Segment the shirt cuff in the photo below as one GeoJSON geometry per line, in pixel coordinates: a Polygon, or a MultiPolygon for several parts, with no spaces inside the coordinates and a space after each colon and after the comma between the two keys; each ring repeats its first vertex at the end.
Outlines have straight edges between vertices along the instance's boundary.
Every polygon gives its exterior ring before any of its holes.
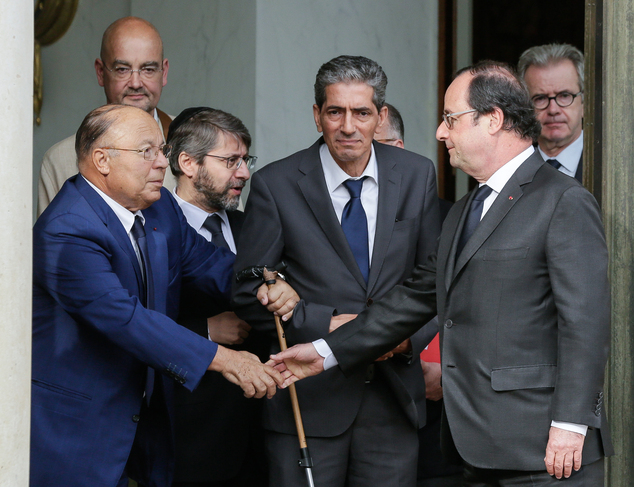
{"type": "Polygon", "coordinates": [[[316,350],[319,355],[324,358],[323,367],[325,371],[339,364],[331,349],[327,343],[324,339],[318,339],[312,343],[316,350]]]}
{"type": "Polygon", "coordinates": [[[574,423],[560,422],[556,421],[552,421],[551,424],[552,427],[557,427],[557,428],[581,434],[585,436],[587,432],[588,426],[574,423]]]}

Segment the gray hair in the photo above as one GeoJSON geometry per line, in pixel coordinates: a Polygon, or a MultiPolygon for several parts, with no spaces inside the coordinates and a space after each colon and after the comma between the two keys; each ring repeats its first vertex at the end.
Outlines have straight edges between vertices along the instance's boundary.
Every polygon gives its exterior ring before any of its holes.
{"type": "Polygon", "coordinates": [[[363,82],[373,88],[373,102],[379,112],[384,105],[386,88],[388,81],[383,69],[376,62],[361,56],[354,56],[342,55],[331,60],[321,66],[317,74],[314,89],[316,105],[321,109],[326,101],[326,87],[330,85],[342,82],[346,83],[357,82],[363,82]]]}
{"type": "Polygon", "coordinates": [[[75,150],[78,162],[80,163],[85,159],[89,157],[96,145],[100,143],[112,125],[116,120],[117,116],[116,112],[127,109],[138,109],[138,108],[121,105],[104,105],[93,110],[84,118],[75,136],[75,150]]]}
{"type": "Polygon", "coordinates": [[[242,142],[249,150],[252,140],[249,132],[240,119],[221,110],[210,108],[204,108],[181,124],[174,130],[169,131],[167,143],[173,147],[169,158],[170,168],[174,176],[178,177],[184,174],[181,169],[178,161],[180,154],[184,152],[196,160],[197,164],[202,165],[206,154],[218,146],[220,133],[230,136],[242,142]]]}
{"type": "Polygon", "coordinates": [[[399,111],[392,105],[388,103],[383,104],[388,108],[387,126],[390,138],[399,139],[404,140],[404,125],[402,117],[399,111]]]}
{"type": "Polygon", "coordinates": [[[518,71],[521,78],[524,79],[526,71],[530,66],[545,67],[566,60],[570,60],[573,64],[576,70],[578,77],[579,90],[583,91],[584,87],[584,55],[579,49],[569,44],[557,44],[553,43],[539,46],[532,47],[523,52],[519,59],[518,66],[518,71]]]}

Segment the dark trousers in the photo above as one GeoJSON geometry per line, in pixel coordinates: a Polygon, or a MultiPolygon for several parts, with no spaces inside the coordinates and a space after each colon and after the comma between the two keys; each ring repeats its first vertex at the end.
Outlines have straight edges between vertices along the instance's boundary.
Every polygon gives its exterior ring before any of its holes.
{"type": "MultiPolygon", "coordinates": [[[[414,487],[416,483],[416,472],[418,452],[418,439],[416,430],[394,399],[389,385],[379,376],[366,386],[361,406],[353,425],[344,433],[333,438],[307,437],[307,444],[314,463],[313,474],[315,485],[321,487],[414,487]]],[[[265,443],[269,460],[270,485],[277,487],[295,487],[307,485],[305,469],[298,467],[299,447],[297,436],[267,431],[265,443]]]]}
{"type": "Polygon", "coordinates": [[[465,466],[465,487],[588,487],[604,487],[604,460],[602,459],[588,465],[584,465],[579,471],[575,472],[567,479],[558,479],[549,475],[545,470],[536,472],[481,469],[469,465],[465,466]]]}

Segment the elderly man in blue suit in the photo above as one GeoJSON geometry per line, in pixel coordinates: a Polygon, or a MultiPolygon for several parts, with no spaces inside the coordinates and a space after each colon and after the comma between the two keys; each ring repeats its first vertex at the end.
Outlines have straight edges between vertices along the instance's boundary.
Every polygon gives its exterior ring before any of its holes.
{"type": "MultiPolygon", "coordinates": [[[[112,486],[126,485],[130,477],[145,486],[170,486],[173,473],[172,388],[175,381],[193,391],[208,370],[222,373],[225,378],[241,387],[247,397],[272,396],[283,377],[251,354],[227,349],[176,324],[181,282],[191,283],[214,299],[229,299],[234,254],[207,242],[189,226],[173,197],[162,186],[169,150],[155,121],[141,109],[111,104],[92,111],[83,121],[77,133],[76,144],[80,174],[69,179],[34,227],[33,354],[31,466],[31,485],[112,486]]],[[[290,287],[269,307],[288,313],[290,287]]]]}

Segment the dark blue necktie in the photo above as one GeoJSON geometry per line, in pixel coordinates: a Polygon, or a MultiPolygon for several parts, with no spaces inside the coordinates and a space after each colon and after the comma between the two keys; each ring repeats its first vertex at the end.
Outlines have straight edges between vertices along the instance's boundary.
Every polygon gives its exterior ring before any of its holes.
{"type": "Polygon", "coordinates": [[[349,179],[343,183],[349,192],[351,198],[345,206],[342,214],[341,225],[360,270],[366,283],[368,282],[369,268],[369,254],[368,237],[367,218],[360,199],[364,178],[356,180],[349,179]]]}
{"type": "MultiPolygon", "coordinates": [[[[136,242],[139,249],[143,274],[144,279],[141,299],[147,309],[153,309],[154,304],[153,281],[145,232],[143,223],[141,217],[137,215],[132,228],[131,233],[136,242]]],[[[149,405],[154,387],[155,377],[154,369],[148,366],[146,379],[145,394],[147,404],[149,405]]]]}
{"type": "Polygon", "coordinates": [[[472,235],[481,220],[484,200],[491,194],[492,190],[489,186],[483,185],[477,190],[470,207],[469,213],[465,222],[461,236],[458,245],[456,256],[459,256],[466,243],[472,235]]]}
{"type": "Polygon", "coordinates": [[[561,163],[555,159],[548,159],[546,162],[556,169],[558,170],[561,166],[561,163]]]}
{"type": "Polygon", "coordinates": [[[223,234],[221,226],[222,222],[221,217],[216,213],[209,215],[203,224],[203,227],[208,230],[211,234],[212,238],[212,242],[218,247],[223,247],[229,250],[229,246],[223,234]]]}

